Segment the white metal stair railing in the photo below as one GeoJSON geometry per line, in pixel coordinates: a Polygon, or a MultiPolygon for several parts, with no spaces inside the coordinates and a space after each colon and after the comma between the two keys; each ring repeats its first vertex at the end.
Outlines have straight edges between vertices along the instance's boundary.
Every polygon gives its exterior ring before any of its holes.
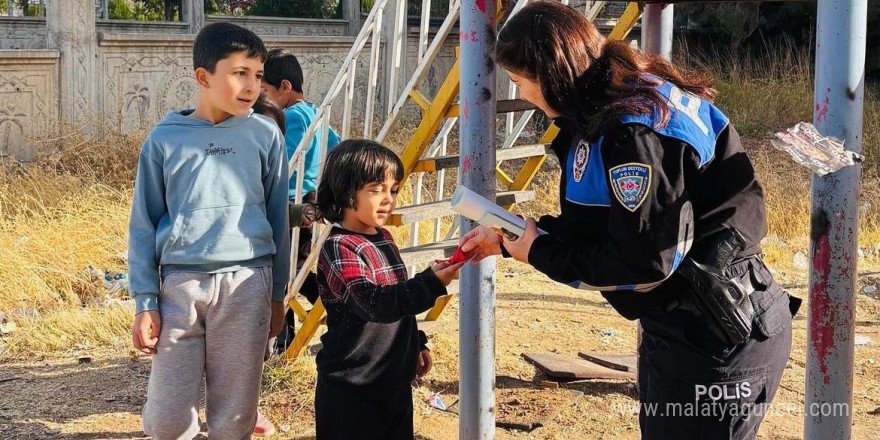
{"type": "MultiPolygon", "coordinates": [[[[505,137],[499,148],[504,149],[512,148],[533,116],[535,109],[524,111],[515,125],[515,112],[506,113],[505,137]]],[[[445,156],[447,152],[448,136],[458,120],[456,117],[447,118],[425,157],[445,156]]],[[[587,1],[583,3],[585,16],[592,21],[596,19],[605,7],[606,1],[587,1]]],[[[419,172],[416,176],[413,192],[414,196],[413,205],[422,204],[422,194],[424,182],[424,172],[419,172]]],[[[436,201],[443,200],[446,169],[437,170],[436,201]]],[[[410,239],[410,246],[417,246],[419,242],[419,222],[413,222],[411,226],[410,239]]],[[[442,218],[433,219],[433,242],[439,242],[442,218]]],[[[459,223],[457,216],[443,239],[445,241],[452,239],[458,231],[459,223]]],[[[421,37],[427,33],[424,29],[427,20],[424,14],[425,9],[430,7],[430,0],[423,0],[422,32],[420,32],[420,49],[423,41],[421,37]]],[[[402,108],[410,97],[409,83],[408,87],[403,90],[395,109],[402,108]]],[[[508,79],[508,99],[518,99],[518,89],[514,83],[508,79]]],[[[528,0],[517,2],[512,11],[511,16],[528,4],[528,0]]],[[[395,116],[394,112],[387,122],[380,136],[387,133],[386,126],[389,130],[395,116]]],[[[460,2],[450,1],[450,16],[454,7],[460,7],[460,2]]],[[[563,4],[568,4],[570,0],[563,0],[563,4]]],[[[418,82],[411,82],[417,88],[418,82]]],[[[418,70],[414,76],[419,74],[418,70]]]]}
{"type": "MultiPolygon", "coordinates": [[[[304,174],[306,146],[310,144],[320,129],[321,135],[319,144],[321,160],[326,156],[333,105],[340,97],[344,97],[343,107],[343,121],[340,135],[343,139],[350,137],[352,130],[352,104],[354,100],[355,85],[358,78],[355,70],[357,62],[368,41],[371,43],[369,58],[370,64],[367,80],[367,92],[364,115],[363,137],[370,137],[373,128],[380,56],[383,14],[388,0],[377,0],[356,38],[351,50],[343,62],[342,66],[317,110],[314,118],[289,161],[289,170],[291,178],[295,172],[297,177],[294,203],[301,203],[304,195],[302,189],[304,174]]],[[[291,237],[291,253],[290,280],[288,287],[288,301],[293,293],[298,293],[305,279],[305,273],[312,269],[310,264],[303,265],[302,274],[297,274],[299,232],[299,228],[294,228],[291,237]]],[[[319,246],[324,242],[317,238],[326,238],[326,234],[320,234],[320,225],[315,224],[312,247],[319,246]]],[[[319,167],[318,182],[321,177],[321,167],[319,167]]]]}
{"type": "MultiPolygon", "coordinates": [[[[383,30],[391,34],[384,42],[391,45],[383,64],[388,68],[388,97],[387,114],[375,141],[382,143],[386,139],[401,117],[405,106],[413,101],[412,92],[419,89],[459,18],[461,0],[450,0],[449,12],[428,45],[431,0],[422,0],[418,46],[418,63],[406,84],[398,93],[399,75],[406,50],[406,0],[377,0],[365,21],[350,51],[289,163],[291,177],[295,172],[297,176],[295,203],[301,203],[303,195],[301,190],[304,171],[305,148],[321,129],[320,158],[326,157],[330,120],[334,104],[340,97],[344,97],[342,130],[340,134],[343,139],[349,138],[352,131],[352,105],[357,77],[355,73],[356,63],[368,41],[371,43],[366,102],[362,135],[367,138],[371,136],[376,117],[375,107],[383,30]],[[383,26],[383,16],[389,1],[395,2],[393,26],[383,26]]],[[[507,113],[502,149],[512,148],[535,113],[533,109],[524,111],[516,122],[514,112],[507,113]]],[[[302,265],[301,274],[297,274],[297,246],[299,239],[299,228],[293,228],[289,294],[298,292],[312,264],[302,265]]],[[[448,137],[457,122],[458,117],[448,117],[424,157],[443,156],[447,155],[448,137]]],[[[594,21],[607,2],[587,1],[583,4],[585,16],[594,21]]],[[[415,205],[421,204],[424,187],[424,172],[417,172],[413,192],[415,205]]],[[[437,202],[444,199],[445,169],[438,172],[435,195],[437,202]]],[[[320,232],[320,225],[315,225],[312,247],[313,253],[321,247],[327,234],[320,232]]],[[[410,246],[418,246],[418,221],[411,225],[410,246]]],[[[441,237],[441,218],[435,218],[432,236],[435,243],[441,237]]],[[[451,240],[458,231],[457,216],[443,240],[451,240]]],[[[508,82],[508,96],[515,100],[517,92],[513,82],[508,82]]],[[[516,14],[529,0],[520,0],[510,15],[516,14]]]]}
{"type": "MultiPolygon", "coordinates": [[[[344,95],[342,131],[340,135],[344,139],[351,137],[352,105],[357,77],[355,73],[356,63],[367,42],[371,42],[366,102],[364,114],[363,136],[367,138],[372,135],[376,112],[375,106],[383,29],[391,35],[385,39],[385,44],[391,44],[390,59],[386,59],[383,65],[388,67],[388,103],[387,110],[391,110],[399,88],[398,74],[406,52],[406,0],[396,0],[392,26],[382,27],[383,16],[389,0],[377,0],[362,27],[350,51],[317,111],[314,119],[307,129],[294,154],[289,161],[289,170],[291,177],[296,173],[297,179],[294,203],[302,203],[302,185],[304,170],[305,146],[310,144],[320,129],[320,158],[326,157],[328,135],[333,106],[336,100],[344,95]]],[[[458,0],[452,0],[449,13],[430,46],[425,47],[429,28],[427,24],[420,25],[420,66],[428,66],[438,56],[448,35],[458,18],[459,5],[458,0]]],[[[289,294],[298,292],[305,276],[297,276],[297,245],[299,241],[299,228],[294,228],[291,238],[291,281],[288,287],[289,294]]],[[[324,243],[319,238],[325,235],[319,233],[320,225],[315,225],[312,247],[315,251],[324,243]]],[[[422,0],[428,7],[423,9],[423,23],[430,23],[430,0],[422,0]]],[[[421,83],[427,70],[423,67],[419,79],[411,84],[421,83]]],[[[303,265],[302,271],[311,270],[309,265],[303,265]]],[[[376,139],[382,143],[384,135],[376,139]]],[[[318,181],[322,178],[319,170],[318,181]]],[[[408,83],[407,90],[411,87],[408,83]]]]}

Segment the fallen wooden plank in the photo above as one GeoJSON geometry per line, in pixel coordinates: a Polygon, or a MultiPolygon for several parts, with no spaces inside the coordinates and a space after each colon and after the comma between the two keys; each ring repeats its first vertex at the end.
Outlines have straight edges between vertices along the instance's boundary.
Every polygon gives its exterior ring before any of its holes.
{"type": "Polygon", "coordinates": [[[523,358],[533,364],[539,369],[550,376],[556,378],[573,380],[582,379],[635,379],[636,375],[634,373],[615,370],[586,360],[557,354],[545,353],[522,353],[523,358]]]}
{"type": "MultiPolygon", "coordinates": [[[[417,205],[412,205],[396,209],[385,224],[392,226],[399,226],[425,220],[454,215],[456,214],[451,207],[451,198],[439,201],[425,203],[417,205]]],[[[536,199],[533,191],[501,191],[496,194],[496,203],[501,206],[526,202],[536,199]]]]}
{"type": "Polygon", "coordinates": [[[625,355],[607,354],[587,352],[579,352],[578,356],[583,359],[615,370],[636,373],[637,371],[637,355],[633,354],[629,355],[625,355]]]}

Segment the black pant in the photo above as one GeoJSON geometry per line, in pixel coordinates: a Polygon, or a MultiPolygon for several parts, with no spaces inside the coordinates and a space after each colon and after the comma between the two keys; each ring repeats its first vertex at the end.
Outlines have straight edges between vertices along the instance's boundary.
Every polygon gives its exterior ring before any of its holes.
{"type": "MultiPolygon", "coordinates": [[[[311,252],[311,243],[313,234],[311,228],[299,228],[299,239],[297,245],[297,270],[301,269],[311,252]]],[[[307,276],[299,291],[311,304],[315,304],[319,296],[317,279],[315,274],[311,272],[307,276]]],[[[303,196],[303,203],[316,203],[316,191],[311,191],[303,196]]]]}
{"type": "Polygon", "coordinates": [[[756,320],[751,338],[741,345],[726,346],[717,341],[693,312],[680,309],[650,314],[641,318],[643,331],[639,353],[640,429],[644,440],[661,439],[742,440],[755,438],[759,426],[777,390],[791,350],[791,319],[800,303],[799,299],[791,298],[777,285],[763,265],[756,263],[756,267],[768,282],[763,291],[754,293],[753,302],[762,313],[756,320]]]}
{"type": "Polygon", "coordinates": [[[319,379],[317,384],[315,396],[316,440],[410,440],[414,439],[412,389],[408,384],[384,391],[380,396],[372,396],[349,391],[344,387],[319,379]]]}
{"type": "MultiPolygon", "coordinates": [[[[298,252],[297,269],[300,270],[311,253],[311,242],[313,234],[311,228],[301,228],[299,237],[298,252]]],[[[318,288],[317,277],[315,273],[310,271],[307,275],[299,291],[313,306],[317,300],[319,295],[318,288]]]]}

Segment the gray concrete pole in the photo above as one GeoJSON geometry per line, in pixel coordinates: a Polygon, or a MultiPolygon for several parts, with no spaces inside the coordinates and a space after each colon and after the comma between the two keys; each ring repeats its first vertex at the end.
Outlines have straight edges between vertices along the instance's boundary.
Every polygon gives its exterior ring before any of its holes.
{"type": "Polygon", "coordinates": [[[47,3],[46,19],[48,32],[47,37],[48,48],[60,51],[59,69],[60,115],[61,119],[75,124],[84,130],[95,125],[86,123],[95,114],[96,92],[94,79],[98,76],[96,67],[97,45],[97,36],[95,24],[94,0],[68,0],[66,1],[51,1],[47,3]]]}
{"type": "MultiPolygon", "coordinates": [[[[463,32],[476,37],[461,41],[460,98],[461,117],[460,124],[461,151],[460,156],[461,184],[490,200],[495,200],[496,88],[495,50],[496,36],[496,0],[462,3],[460,23],[463,32]]],[[[460,386],[460,419],[459,438],[466,440],[495,438],[495,302],[496,262],[493,256],[475,265],[465,265],[461,272],[460,289],[460,386]]],[[[462,235],[476,227],[472,221],[462,218],[462,235]]]]}
{"type": "MultiPolygon", "coordinates": [[[[812,182],[811,219],[811,268],[809,280],[808,338],[805,386],[805,440],[827,439],[846,440],[851,437],[853,376],[854,331],[856,300],[858,217],[860,170],[859,164],[822,177],[814,176],[812,182]]],[[[848,150],[860,152],[862,141],[867,14],[867,0],[823,0],[818,3],[814,123],[821,134],[843,139],[848,150]]]]}
{"type": "Polygon", "coordinates": [[[361,9],[361,0],[343,0],[342,11],[343,19],[348,20],[347,35],[352,36],[357,36],[362,26],[361,9]]]}
{"type": "Polygon", "coordinates": [[[646,4],[643,12],[642,19],[642,49],[646,53],[659,55],[671,60],[673,32],[673,21],[674,5],[670,4],[646,4]]]}
{"type": "Polygon", "coordinates": [[[204,27],[205,23],[204,0],[182,0],[181,21],[186,21],[189,25],[188,33],[197,34],[204,27]]]}

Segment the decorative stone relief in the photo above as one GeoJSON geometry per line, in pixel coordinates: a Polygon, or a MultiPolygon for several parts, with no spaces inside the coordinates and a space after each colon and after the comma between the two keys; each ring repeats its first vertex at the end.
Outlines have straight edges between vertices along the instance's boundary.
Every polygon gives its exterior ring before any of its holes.
{"type": "MultiPolygon", "coordinates": [[[[57,77],[55,59],[40,58],[36,60],[18,57],[12,59],[0,57],[0,156],[11,155],[23,160],[31,160],[33,153],[30,142],[32,138],[44,133],[48,128],[48,124],[57,117],[56,85],[57,77]]],[[[44,50],[34,56],[45,57],[44,50]]]]}
{"type": "Polygon", "coordinates": [[[233,17],[207,16],[205,24],[227,21],[247,28],[261,36],[344,36],[347,28],[347,22],[342,20],[329,20],[321,21],[302,19],[270,18],[262,17],[233,17]]]}
{"type": "Polygon", "coordinates": [[[199,87],[193,76],[191,71],[172,78],[164,89],[160,101],[161,104],[160,111],[164,111],[181,110],[195,107],[198,103],[199,91],[199,87]]]}
{"type": "Polygon", "coordinates": [[[167,111],[193,108],[198,102],[198,87],[193,77],[191,55],[189,50],[180,47],[164,48],[156,47],[111,47],[104,51],[101,64],[101,76],[104,82],[101,95],[103,113],[109,125],[125,132],[150,129],[167,111]]]}
{"type": "Polygon", "coordinates": [[[125,92],[123,115],[130,116],[134,123],[136,129],[141,130],[146,129],[149,118],[148,111],[150,106],[151,96],[150,88],[135,83],[130,91],[125,92]]]}
{"type": "Polygon", "coordinates": [[[0,49],[46,49],[47,45],[47,31],[45,19],[4,18],[0,17],[0,49]]]}
{"type": "Polygon", "coordinates": [[[50,48],[59,50],[61,54],[60,63],[61,79],[60,83],[62,118],[88,128],[88,123],[95,109],[95,92],[96,88],[95,61],[97,46],[97,37],[95,25],[94,3],[90,0],[70,0],[68,1],[55,1],[47,3],[47,43],[50,48]]]}

